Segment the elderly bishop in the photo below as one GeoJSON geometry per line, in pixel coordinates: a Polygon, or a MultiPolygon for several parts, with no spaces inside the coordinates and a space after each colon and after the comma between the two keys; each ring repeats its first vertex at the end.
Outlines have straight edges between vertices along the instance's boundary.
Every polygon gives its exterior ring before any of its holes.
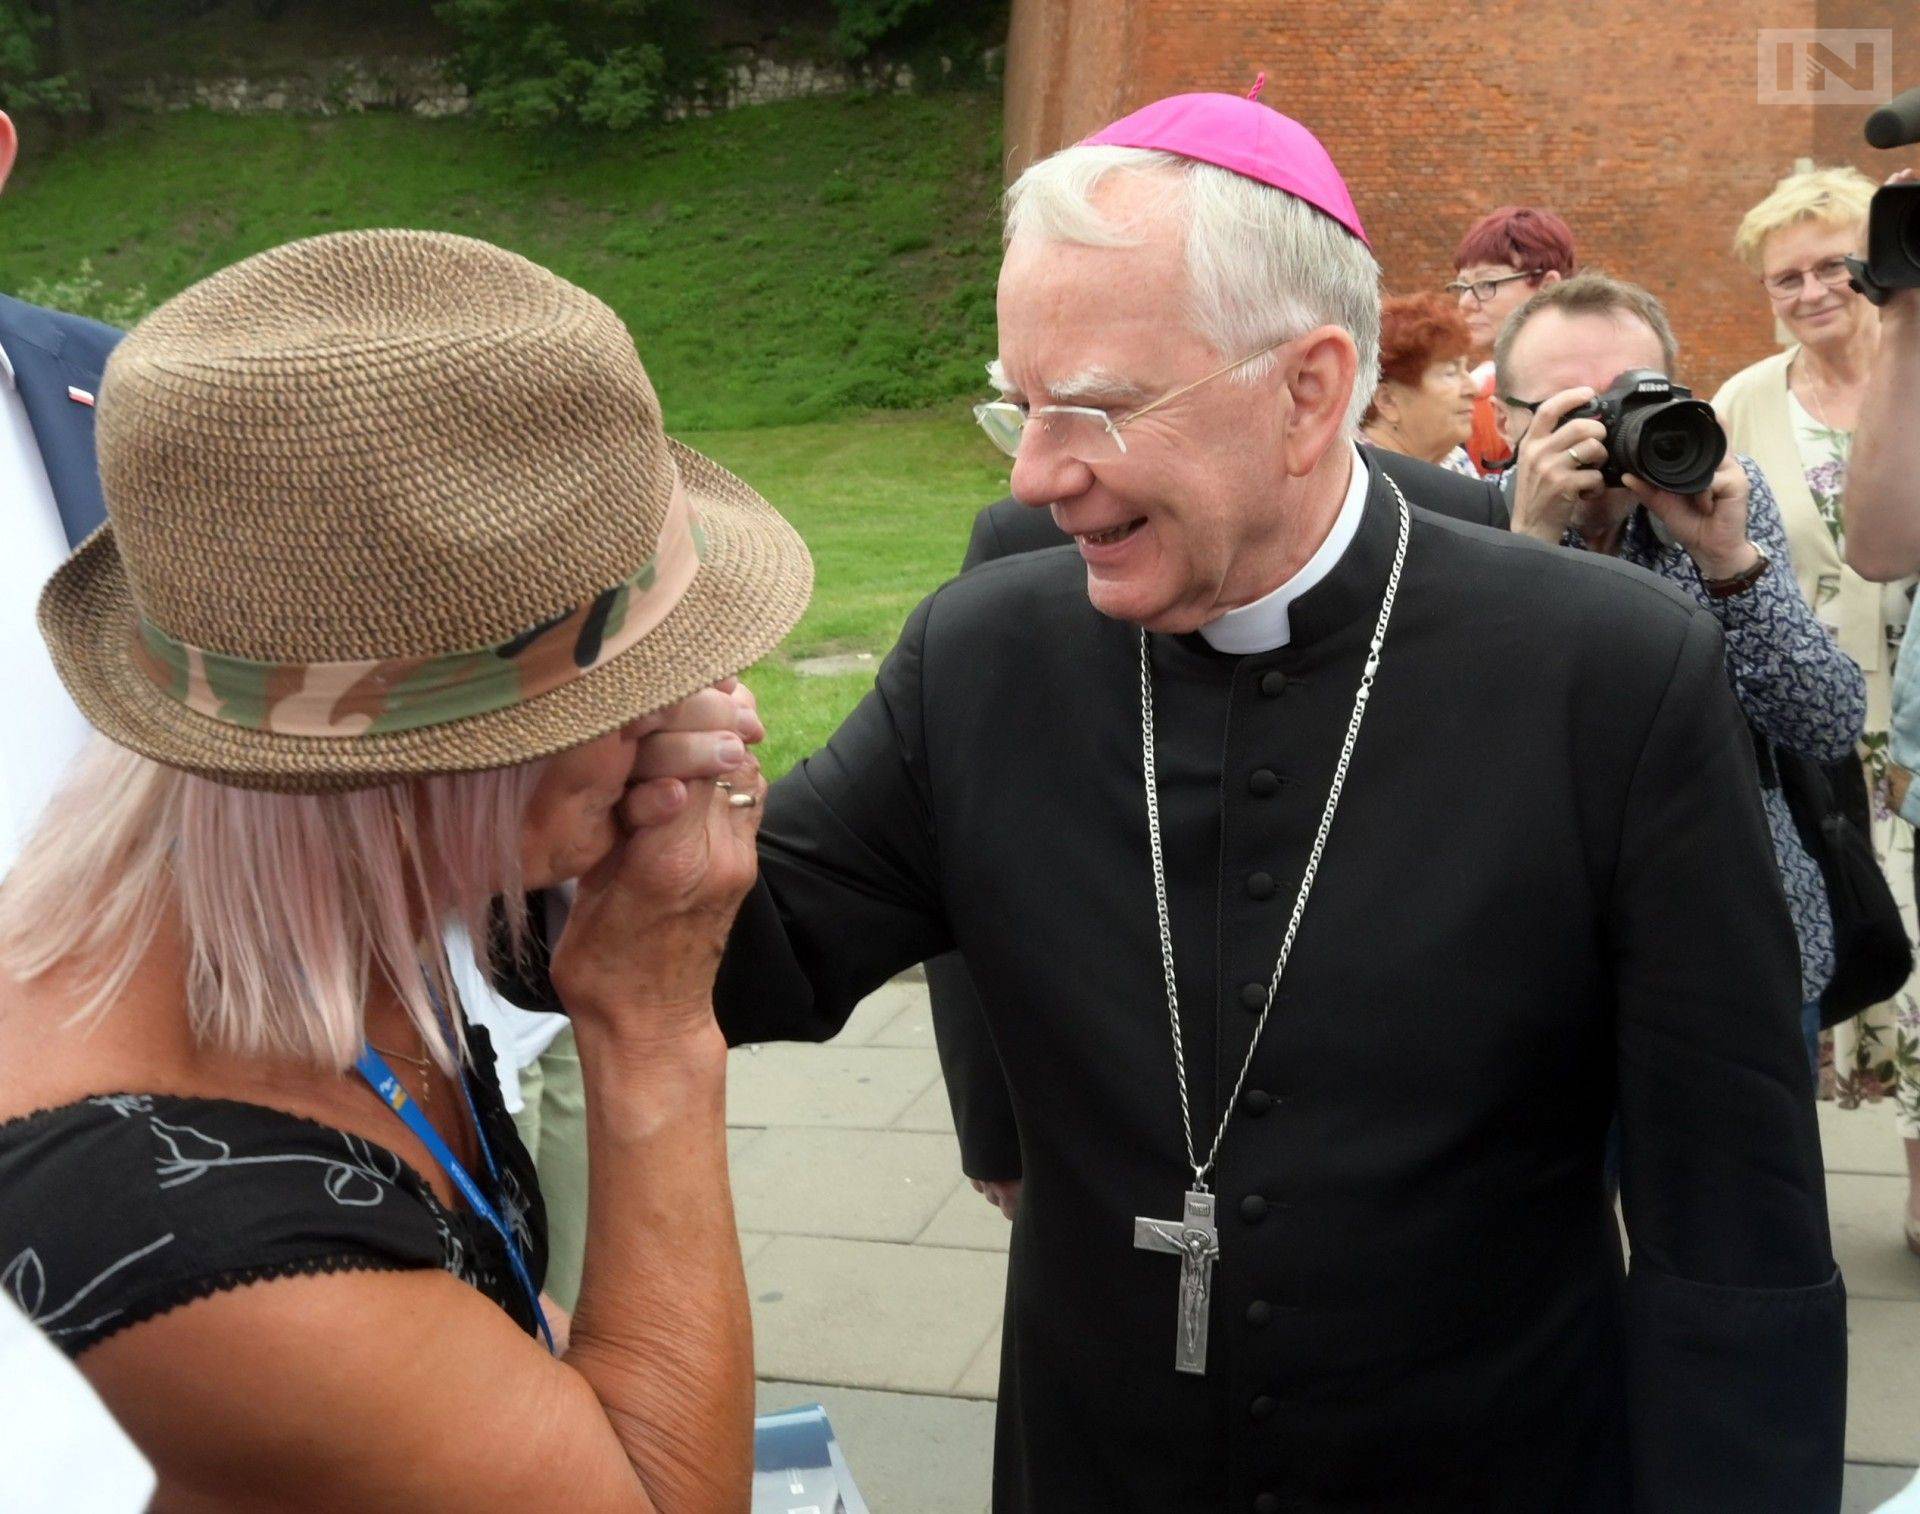
{"type": "Polygon", "coordinates": [[[719,1013],[734,1040],[831,1037],[858,1000],[905,966],[958,947],[976,975],[1020,1129],[1024,1188],[1012,1233],[994,1484],[1000,1514],[1097,1511],[1589,1514],[1838,1509],[1845,1368],[1843,1289],[1833,1262],[1799,1013],[1798,965],[1745,729],[1727,682],[1719,616],[1635,569],[1447,518],[1434,477],[1355,447],[1355,423],[1375,383],[1380,276],[1349,193],[1316,139],[1256,100],[1200,94],[1161,102],[1030,168],[1010,190],[989,432],[1013,455],[1013,494],[1051,516],[1073,543],[978,567],[919,606],[864,704],[768,797],[761,872],[722,964],[719,1013]],[[1602,1167],[1616,1109],[1623,1134],[1626,1265],[1602,1167]]]}

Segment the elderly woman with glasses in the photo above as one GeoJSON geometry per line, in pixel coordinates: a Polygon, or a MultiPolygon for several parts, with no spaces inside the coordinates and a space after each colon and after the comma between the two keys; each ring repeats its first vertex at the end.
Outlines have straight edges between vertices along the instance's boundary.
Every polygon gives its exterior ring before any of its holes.
{"type": "Polygon", "coordinates": [[[1477,389],[1469,356],[1472,340],[1467,322],[1453,303],[1437,292],[1386,299],[1381,314],[1381,379],[1362,418],[1362,435],[1369,444],[1428,461],[1456,473],[1478,477],[1465,445],[1471,433],[1477,389]]]}
{"type": "MultiPolygon", "coordinates": [[[[1893,666],[1911,602],[1912,579],[1886,586],[1868,581],[1846,566],[1842,503],[1853,436],[1881,328],[1876,308],[1849,286],[1845,257],[1861,252],[1874,183],[1851,167],[1806,170],[1787,176],[1745,216],[1735,235],[1734,250],[1753,272],[1790,345],[1731,377],[1713,399],[1734,450],[1755,458],[1778,497],[1799,584],[1814,611],[1866,675],[1868,706],[1862,753],[1874,798],[1875,849],[1912,926],[1912,831],[1892,817],[1885,793],[1893,666]]],[[[1831,1070],[1822,1073],[1822,1093],[1848,1107],[1893,1098],[1902,1112],[1903,1134],[1920,1139],[1920,1058],[1911,1050],[1920,1031],[1920,992],[1912,981],[1894,1001],[1871,1008],[1832,1032],[1831,1070]]]]}

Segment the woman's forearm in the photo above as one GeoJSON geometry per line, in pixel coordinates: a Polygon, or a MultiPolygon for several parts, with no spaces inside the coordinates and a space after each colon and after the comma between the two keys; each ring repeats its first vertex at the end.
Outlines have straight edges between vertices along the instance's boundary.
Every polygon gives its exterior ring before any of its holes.
{"type": "Polygon", "coordinates": [[[1920,572],[1920,289],[1897,293],[1882,309],[1879,344],[1864,397],[1849,462],[1843,506],[1847,563],[1865,578],[1885,582],[1920,572]]]}
{"type": "Polygon", "coordinates": [[[617,1016],[597,1015],[574,1022],[585,1086],[589,1171],[588,1217],[583,1277],[566,1361],[593,1386],[655,1507],[671,1514],[742,1510],[748,1503],[752,1463],[753,1367],[751,1323],[730,1195],[725,1134],[725,1043],[709,1013],[672,1035],[623,1032],[617,1016]]]}

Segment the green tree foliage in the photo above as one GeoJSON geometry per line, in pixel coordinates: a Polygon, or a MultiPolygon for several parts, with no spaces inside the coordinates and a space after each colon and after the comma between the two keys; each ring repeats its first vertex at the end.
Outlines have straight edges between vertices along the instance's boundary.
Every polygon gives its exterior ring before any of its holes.
{"type": "Polygon", "coordinates": [[[75,273],[65,277],[31,279],[17,290],[18,298],[27,303],[89,317],[117,327],[130,327],[152,309],[156,302],[149,297],[144,284],[121,289],[110,287],[95,274],[91,259],[82,258],[75,273]]]}
{"type": "Polygon", "coordinates": [[[52,70],[45,60],[43,45],[53,21],[29,0],[0,0],[0,109],[17,110],[37,108],[57,112],[77,111],[83,107],[83,98],[66,75],[52,70]]]}
{"type": "Polygon", "coordinates": [[[530,131],[576,128],[619,132],[659,116],[668,103],[695,94],[714,83],[714,63],[696,0],[441,0],[434,13],[460,36],[459,62],[479,114],[506,127],[530,131]]]}
{"type": "Polygon", "coordinates": [[[1010,0],[834,0],[837,19],[833,40],[841,53],[855,63],[904,62],[911,64],[920,79],[935,79],[956,73],[967,79],[976,76],[984,53],[1005,43],[1010,0]]]}

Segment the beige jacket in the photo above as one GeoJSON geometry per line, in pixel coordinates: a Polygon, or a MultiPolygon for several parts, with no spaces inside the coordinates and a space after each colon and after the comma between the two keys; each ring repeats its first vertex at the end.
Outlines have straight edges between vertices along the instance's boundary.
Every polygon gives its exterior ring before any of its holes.
{"type": "Polygon", "coordinates": [[[1788,410],[1787,372],[1798,345],[1755,363],[1728,379],[1712,400],[1735,453],[1750,456],[1760,466],[1778,501],[1800,589],[1822,623],[1834,632],[1840,646],[1865,673],[1868,699],[1867,730],[1886,731],[1889,720],[1893,656],[1888,649],[1888,627],[1904,620],[1905,585],[1881,585],[1866,580],[1847,566],[1808,489],[1788,410]]]}

